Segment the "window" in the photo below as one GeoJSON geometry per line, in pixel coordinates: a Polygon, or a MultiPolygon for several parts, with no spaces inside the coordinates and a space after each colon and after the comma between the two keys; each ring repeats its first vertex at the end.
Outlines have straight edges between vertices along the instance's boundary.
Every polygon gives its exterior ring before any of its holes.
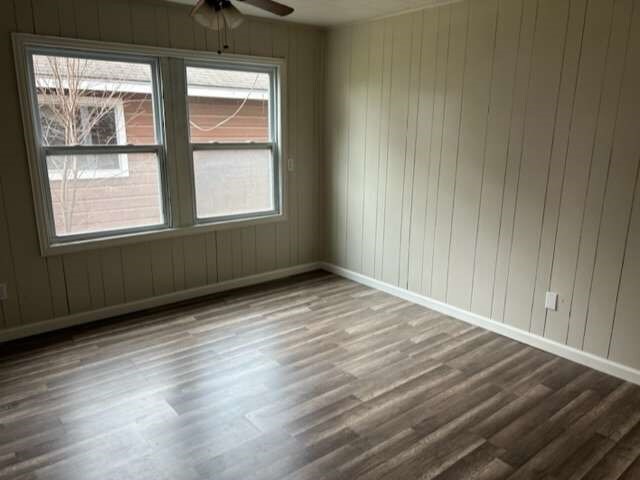
{"type": "MultiPolygon", "coordinates": [[[[112,106],[100,115],[98,111],[101,104],[90,96],[80,97],[74,116],[75,120],[74,128],[80,132],[87,129],[83,129],[83,125],[87,125],[93,118],[97,118],[94,126],[88,130],[81,143],[85,145],[116,144],[127,144],[123,101],[118,99],[111,100],[112,106]]],[[[41,95],[38,99],[40,123],[43,127],[42,139],[43,145],[65,145],[65,124],[63,120],[65,115],[61,115],[61,106],[55,95],[41,95]]],[[[105,154],[93,156],[87,156],[79,160],[77,168],[78,176],[85,178],[97,178],[124,177],[128,176],[128,163],[126,155],[118,154],[105,154]]],[[[64,163],[53,157],[48,159],[49,178],[57,177],[59,181],[63,176],[64,163]]]]}
{"type": "Polygon", "coordinates": [[[193,157],[197,221],[204,221],[250,215],[272,214],[277,208],[277,187],[274,183],[278,166],[276,160],[277,130],[273,120],[273,102],[272,71],[268,69],[231,69],[227,67],[186,66],[188,96],[189,133],[193,157]]]}
{"type": "Polygon", "coordinates": [[[152,104],[157,96],[157,62],[153,59],[135,59],[125,55],[94,56],[89,53],[35,48],[27,50],[31,69],[32,95],[35,99],[33,107],[37,109],[36,129],[40,154],[38,167],[44,170],[46,182],[43,186],[48,224],[47,235],[51,243],[70,239],[86,239],[121,231],[130,232],[167,226],[164,203],[165,194],[161,164],[164,153],[157,127],[159,123],[152,104]],[[143,118],[151,133],[139,134],[143,118]]]}
{"type": "Polygon", "coordinates": [[[113,244],[135,241],[142,236],[167,236],[222,227],[230,222],[237,226],[284,219],[281,158],[281,87],[283,80],[283,61],[140,46],[129,46],[14,34],[17,67],[42,254],[79,250],[90,243],[113,244]]]}

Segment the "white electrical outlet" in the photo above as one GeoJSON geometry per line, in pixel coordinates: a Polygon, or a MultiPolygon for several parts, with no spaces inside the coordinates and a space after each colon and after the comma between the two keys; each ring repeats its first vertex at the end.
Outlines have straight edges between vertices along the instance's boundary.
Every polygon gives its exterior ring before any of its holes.
{"type": "Polygon", "coordinates": [[[7,285],[6,283],[1,283],[0,286],[0,301],[3,300],[7,300],[8,296],[7,285]]]}
{"type": "Polygon", "coordinates": [[[545,302],[545,308],[551,310],[555,311],[557,310],[558,302],[558,293],[554,292],[548,292],[546,293],[545,302]]]}

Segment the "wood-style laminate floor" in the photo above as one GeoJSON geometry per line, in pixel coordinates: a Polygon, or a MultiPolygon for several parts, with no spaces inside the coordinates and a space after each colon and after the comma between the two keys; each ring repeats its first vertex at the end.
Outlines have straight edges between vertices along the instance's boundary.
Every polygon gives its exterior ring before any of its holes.
{"type": "Polygon", "coordinates": [[[261,286],[244,289],[171,310],[104,322],[2,346],[0,361],[0,479],[122,480],[385,479],[545,479],[640,479],[640,388],[380,292],[320,271],[261,286]]]}

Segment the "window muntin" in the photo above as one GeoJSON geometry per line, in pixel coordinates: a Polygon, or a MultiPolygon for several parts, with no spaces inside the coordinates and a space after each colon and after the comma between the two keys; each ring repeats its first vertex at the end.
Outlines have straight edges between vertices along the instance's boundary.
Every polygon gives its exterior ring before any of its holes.
{"type": "Polygon", "coordinates": [[[34,118],[40,165],[49,242],[56,243],[79,239],[89,239],[168,226],[171,220],[166,216],[167,195],[164,179],[164,148],[160,126],[158,103],[157,60],[153,58],[143,59],[126,55],[43,49],[35,48],[27,52],[31,68],[31,91],[35,112],[34,118]]]}
{"type": "Polygon", "coordinates": [[[215,222],[227,219],[274,214],[279,212],[278,181],[277,128],[274,90],[275,72],[272,68],[239,67],[211,64],[211,65],[186,65],[188,121],[193,163],[196,218],[198,222],[215,222]]]}

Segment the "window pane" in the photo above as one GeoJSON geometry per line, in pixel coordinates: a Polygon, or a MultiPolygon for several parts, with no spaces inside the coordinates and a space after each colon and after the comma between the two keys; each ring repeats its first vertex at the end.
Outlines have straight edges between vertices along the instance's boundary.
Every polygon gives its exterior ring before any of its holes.
{"type": "Polygon", "coordinates": [[[188,102],[191,143],[269,141],[269,95],[270,85],[268,73],[238,71],[208,68],[187,67],[188,102]]]}
{"type": "Polygon", "coordinates": [[[135,228],[163,224],[164,220],[161,196],[159,161],[155,153],[137,153],[132,154],[78,155],[60,155],[47,157],[47,164],[56,235],[59,236],[135,228]]]}
{"type": "Polygon", "coordinates": [[[130,62],[110,61],[63,56],[32,55],[42,143],[49,146],[70,145],[105,145],[156,144],[152,96],[153,92],[152,69],[150,64],[130,62]]]}
{"type": "Polygon", "coordinates": [[[271,150],[239,149],[241,150],[200,150],[194,151],[194,164],[197,218],[206,218],[274,211],[274,204],[273,167],[271,150]]]}
{"type": "MultiPolygon", "coordinates": [[[[122,155],[118,154],[103,154],[99,155],[85,155],[77,158],[77,162],[74,166],[79,175],[102,174],[104,170],[125,169],[122,165],[122,155]]],[[[61,156],[53,156],[48,158],[48,167],[50,175],[55,174],[60,175],[65,166],[68,162],[67,157],[61,156]]]]}

